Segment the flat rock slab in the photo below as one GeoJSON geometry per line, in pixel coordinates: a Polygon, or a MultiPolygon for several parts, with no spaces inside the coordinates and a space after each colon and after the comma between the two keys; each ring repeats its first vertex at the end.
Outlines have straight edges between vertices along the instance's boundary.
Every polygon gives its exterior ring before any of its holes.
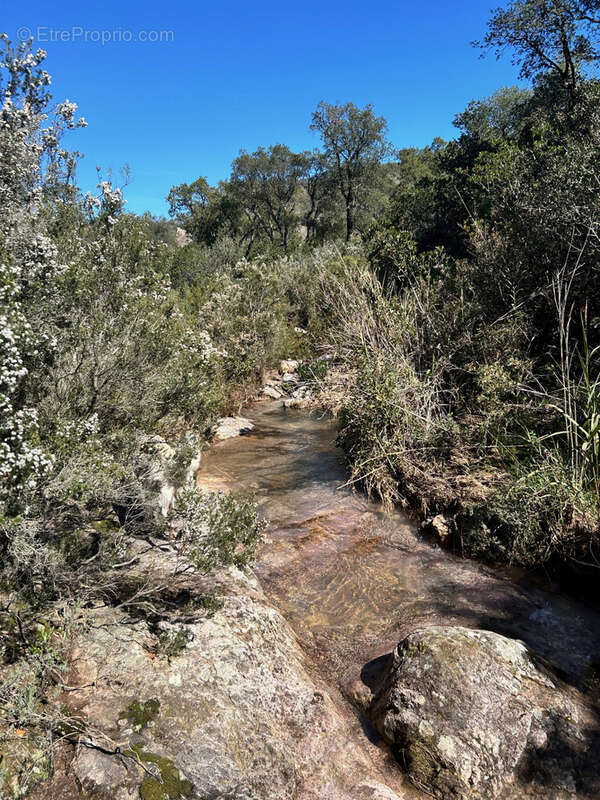
{"type": "Polygon", "coordinates": [[[224,418],[220,418],[217,422],[213,438],[217,441],[227,440],[248,433],[254,429],[254,423],[249,419],[241,417],[228,417],[224,418]]]}

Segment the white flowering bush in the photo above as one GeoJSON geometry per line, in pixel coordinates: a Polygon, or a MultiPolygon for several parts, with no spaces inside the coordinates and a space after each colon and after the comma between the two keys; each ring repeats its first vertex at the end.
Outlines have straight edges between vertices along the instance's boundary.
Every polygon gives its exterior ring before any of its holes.
{"type": "Polygon", "coordinates": [[[81,237],[77,254],[69,241],[72,262],[58,280],[62,301],[48,309],[45,320],[46,330],[55,343],[55,354],[40,373],[40,415],[51,429],[60,417],[84,418],[97,413],[102,433],[124,426],[151,432],[162,419],[183,416],[190,424],[207,425],[216,413],[222,397],[219,379],[220,353],[197,317],[181,310],[178,296],[161,270],[164,256],[161,246],[149,242],[143,224],[130,215],[122,215],[109,228],[101,224],[92,228],[94,238],[81,237]]]}
{"type": "Polygon", "coordinates": [[[97,186],[98,193],[94,195],[90,192],[86,193],[83,199],[83,207],[90,221],[97,219],[105,221],[107,225],[111,226],[115,224],[119,215],[123,212],[125,201],[123,194],[122,189],[118,187],[114,187],[111,180],[100,180],[97,186]]]}
{"type": "Polygon", "coordinates": [[[21,389],[28,373],[25,361],[36,352],[37,342],[30,325],[23,312],[19,300],[19,271],[0,261],[0,303],[2,307],[0,314],[0,516],[12,511],[21,510],[28,495],[35,487],[37,480],[47,472],[52,464],[52,457],[39,446],[36,409],[20,405],[21,389]]]}
{"type": "Polygon", "coordinates": [[[56,260],[57,248],[45,233],[39,221],[45,174],[51,167],[56,171],[62,157],[57,145],[64,130],[86,124],[75,117],[76,106],[68,102],[59,106],[52,115],[47,114],[49,75],[40,66],[45,57],[45,51],[32,52],[27,42],[13,48],[4,34],[0,39],[2,50],[0,57],[0,412],[0,515],[24,511],[39,482],[52,467],[53,458],[40,441],[38,410],[28,391],[32,364],[53,344],[41,325],[36,325],[36,316],[28,314],[30,303],[50,300],[60,268],[56,260]]]}

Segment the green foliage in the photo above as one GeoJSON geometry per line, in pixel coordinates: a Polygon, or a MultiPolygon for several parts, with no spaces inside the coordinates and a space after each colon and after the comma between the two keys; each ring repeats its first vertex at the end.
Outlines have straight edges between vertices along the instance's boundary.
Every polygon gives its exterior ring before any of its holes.
{"type": "Polygon", "coordinates": [[[297,375],[300,381],[306,383],[317,383],[325,379],[330,365],[328,360],[324,358],[318,358],[299,363],[297,370],[297,375]]]}
{"type": "Polygon", "coordinates": [[[373,231],[369,241],[369,258],[373,268],[384,285],[397,291],[401,290],[423,273],[423,261],[417,256],[417,246],[414,237],[407,231],[397,229],[393,227],[385,227],[373,231]]]}
{"type": "Polygon", "coordinates": [[[201,572],[207,572],[221,565],[233,565],[239,568],[247,566],[255,557],[257,549],[262,539],[265,523],[258,518],[256,505],[253,499],[234,493],[223,494],[209,493],[200,494],[197,490],[186,490],[178,499],[177,508],[177,533],[183,555],[201,572]]]}
{"type": "Polygon", "coordinates": [[[193,637],[191,631],[183,626],[180,626],[177,630],[173,631],[169,630],[163,631],[158,635],[156,650],[157,654],[165,656],[169,661],[173,658],[181,654],[193,637]]]}
{"type": "Polygon", "coordinates": [[[142,763],[155,765],[158,769],[160,777],[145,777],[139,790],[142,800],[181,800],[193,796],[193,786],[191,782],[181,777],[179,771],[175,766],[171,759],[145,751],[141,746],[135,746],[132,752],[142,763]]]}
{"type": "Polygon", "coordinates": [[[242,151],[232,164],[232,172],[228,190],[236,206],[241,209],[241,240],[246,246],[246,256],[250,253],[254,243],[263,237],[272,244],[279,244],[285,253],[288,249],[296,227],[299,221],[296,212],[297,198],[302,179],[306,173],[309,163],[305,154],[296,154],[284,145],[277,144],[266,149],[260,148],[251,154],[242,151]]]}
{"type": "Polygon", "coordinates": [[[581,514],[589,509],[585,498],[575,490],[570,480],[569,471],[559,453],[542,453],[535,461],[532,470],[526,473],[524,466],[517,464],[517,473],[485,498],[485,503],[466,507],[458,516],[457,521],[460,528],[463,551],[472,556],[531,567],[547,564],[553,560],[566,561],[577,551],[578,540],[584,531],[578,528],[577,519],[582,520],[581,514]]]}
{"type": "Polygon", "coordinates": [[[384,118],[375,116],[371,104],[362,109],[351,103],[336,105],[320,102],[313,114],[311,129],[320,132],[324,146],[324,155],[328,162],[345,205],[346,217],[346,240],[349,240],[355,228],[358,207],[365,192],[365,188],[373,179],[382,160],[392,153],[391,146],[386,138],[387,124],[384,118]]]}
{"type": "Polygon", "coordinates": [[[486,35],[480,45],[485,49],[492,49],[498,57],[508,48],[513,52],[513,62],[519,65],[521,78],[534,80],[549,71],[557,73],[560,79],[569,105],[575,101],[579,83],[582,78],[582,67],[598,59],[597,43],[600,20],[597,0],[514,0],[505,8],[497,9],[491,17],[486,35]]]}

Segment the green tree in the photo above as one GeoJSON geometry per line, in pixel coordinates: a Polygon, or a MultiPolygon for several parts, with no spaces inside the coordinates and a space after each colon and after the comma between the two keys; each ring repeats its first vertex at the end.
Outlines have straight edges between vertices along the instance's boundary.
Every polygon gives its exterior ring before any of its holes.
{"type": "Polygon", "coordinates": [[[345,203],[346,225],[346,239],[348,240],[355,228],[357,207],[364,196],[370,180],[383,160],[392,153],[392,148],[386,138],[387,124],[385,118],[376,116],[370,103],[363,110],[351,103],[343,105],[332,105],[321,101],[312,116],[311,129],[319,132],[323,141],[325,155],[335,176],[339,191],[345,203]]]}
{"type": "Polygon", "coordinates": [[[528,89],[522,89],[516,86],[498,88],[491,96],[480,100],[470,102],[465,110],[454,118],[454,124],[463,135],[480,144],[492,144],[504,140],[517,134],[529,109],[532,92],[528,89]]]}
{"type": "Polygon", "coordinates": [[[335,235],[338,231],[339,219],[341,211],[335,176],[331,170],[327,159],[321,151],[315,148],[314,152],[306,152],[307,168],[303,183],[307,201],[303,217],[306,230],[306,237],[308,242],[321,241],[328,236],[335,235]]]}
{"type": "Polygon", "coordinates": [[[308,167],[306,155],[293,153],[286,145],[276,144],[266,149],[261,147],[251,154],[242,151],[232,164],[232,170],[228,191],[234,202],[240,208],[243,220],[242,227],[242,239],[249,253],[253,245],[261,239],[265,239],[272,244],[279,244],[285,252],[289,249],[291,235],[299,222],[297,211],[299,187],[308,167]]]}
{"type": "Polygon", "coordinates": [[[513,52],[513,63],[520,65],[520,78],[536,80],[545,73],[555,73],[559,78],[565,93],[568,108],[572,107],[576,99],[582,78],[582,68],[598,60],[597,38],[600,31],[600,2],[596,0],[515,0],[506,7],[495,10],[488,24],[488,30],[483,40],[475,43],[484,49],[493,50],[498,58],[508,49],[513,52]]]}
{"type": "Polygon", "coordinates": [[[212,245],[225,230],[236,225],[236,215],[231,205],[228,201],[223,185],[216,188],[210,186],[206,178],[200,177],[190,184],[183,184],[172,187],[167,197],[169,205],[169,212],[193,238],[197,242],[201,244],[212,245]]]}

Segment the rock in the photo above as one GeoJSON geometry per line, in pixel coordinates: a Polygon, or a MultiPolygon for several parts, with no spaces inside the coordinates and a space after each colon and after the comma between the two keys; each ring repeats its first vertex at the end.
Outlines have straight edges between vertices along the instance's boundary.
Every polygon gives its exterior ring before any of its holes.
{"type": "Polygon", "coordinates": [[[184,473],[175,478],[177,472],[176,465],[177,454],[174,448],[158,435],[148,437],[142,444],[140,460],[137,469],[138,474],[141,478],[147,493],[144,502],[143,516],[150,517],[156,517],[157,510],[163,518],[167,517],[174,504],[178,491],[192,480],[201,463],[201,454],[199,450],[188,462],[184,473]]]}
{"type": "Polygon", "coordinates": [[[369,782],[364,782],[355,787],[355,792],[357,800],[401,800],[400,796],[386,786],[379,783],[368,781],[369,782]]]}
{"type": "Polygon", "coordinates": [[[282,379],[283,383],[292,383],[297,384],[298,382],[298,378],[295,374],[291,373],[288,373],[284,374],[282,379]]]}
{"type": "Polygon", "coordinates": [[[451,534],[451,528],[449,523],[445,516],[441,514],[439,514],[432,519],[426,520],[423,524],[423,529],[428,532],[434,535],[438,541],[442,544],[447,542],[451,534]]]}
{"type": "Polygon", "coordinates": [[[287,360],[282,360],[280,364],[279,371],[282,375],[294,373],[296,372],[299,365],[299,362],[296,360],[289,359],[287,360]]]}
{"type": "Polygon", "coordinates": [[[343,693],[354,705],[362,711],[366,711],[372,703],[373,697],[370,688],[360,680],[356,679],[344,687],[343,688],[343,693]]]}
{"type": "Polygon", "coordinates": [[[590,765],[597,757],[597,721],[581,697],[569,692],[520,642],[493,633],[458,627],[419,629],[397,646],[368,712],[382,736],[390,744],[400,764],[404,766],[413,782],[439,799],[454,798],[474,800],[541,798],[548,800],[594,796],[600,787],[597,777],[591,779],[593,786],[578,796],[574,786],[586,784],[597,769],[590,765]],[[588,740],[588,732],[596,730],[596,738],[588,740]]]}
{"type": "Polygon", "coordinates": [[[166,517],[173,505],[176,492],[176,488],[169,478],[169,469],[174,460],[175,451],[161,436],[149,436],[142,446],[142,457],[138,466],[138,471],[149,494],[149,503],[156,502],[162,516],[166,517]]]}
{"type": "Polygon", "coordinates": [[[263,395],[275,400],[281,399],[282,393],[278,390],[272,386],[265,386],[262,391],[263,395]]]}
{"type": "Polygon", "coordinates": [[[249,419],[241,417],[227,417],[218,419],[214,433],[214,439],[217,441],[225,440],[246,434],[254,429],[254,423],[249,419]]]}
{"type": "Polygon", "coordinates": [[[290,409],[301,409],[306,408],[310,406],[310,398],[303,396],[298,397],[292,396],[291,398],[287,398],[283,400],[283,407],[290,409]]]}
{"type": "Polygon", "coordinates": [[[73,764],[73,771],[79,781],[86,789],[91,790],[96,788],[107,789],[112,789],[121,785],[127,777],[127,770],[120,761],[96,749],[88,748],[82,743],[78,748],[73,764]]]}
{"type": "MultiPolygon", "coordinates": [[[[362,751],[363,733],[353,715],[345,713],[307,671],[304,654],[285,620],[268,602],[254,577],[231,569],[216,578],[224,605],[211,616],[185,626],[192,637],[182,651],[169,658],[155,653],[155,638],[150,625],[143,619],[129,617],[117,608],[103,607],[90,611],[88,628],[80,635],[71,653],[68,684],[86,687],[63,696],[72,713],[85,721],[102,746],[106,736],[120,744],[121,752],[143,752],[144,765],[155,774],[157,769],[176,786],[170,797],[215,798],[234,800],[400,800],[401,774],[384,779],[367,750],[362,751]]],[[[80,747],[71,767],[81,786],[95,789],[93,797],[130,798],[154,796],[141,791],[144,781],[156,780],[141,769],[137,759],[103,755],[80,747]]],[[[142,556],[135,572],[148,578],[177,558],[159,550],[149,562],[142,556]]],[[[185,590],[192,598],[199,593],[198,576],[181,573],[169,584],[174,597],[185,590]]]]}

